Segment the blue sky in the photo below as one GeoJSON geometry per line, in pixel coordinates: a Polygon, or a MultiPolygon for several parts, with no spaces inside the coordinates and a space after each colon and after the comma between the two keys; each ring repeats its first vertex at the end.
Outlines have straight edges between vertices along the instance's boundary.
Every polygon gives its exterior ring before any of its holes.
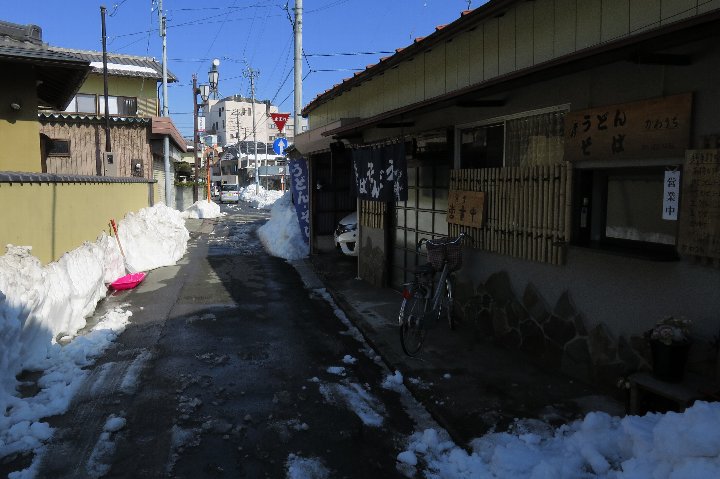
{"type": "MultiPolygon", "coordinates": [[[[206,83],[212,59],[220,58],[220,95],[250,95],[249,80],[242,74],[248,65],[261,72],[256,84],[256,98],[272,100],[283,112],[293,112],[293,34],[288,12],[293,13],[294,1],[276,0],[163,0],[163,7],[168,18],[168,67],[180,80],[169,87],[169,105],[172,119],[184,135],[192,135],[192,101],[191,74],[197,73],[199,83],[206,83]]],[[[303,63],[303,106],[325,90],[387,54],[361,54],[368,52],[386,52],[409,45],[414,38],[431,34],[436,26],[452,22],[468,7],[468,0],[304,0],[303,47],[306,57],[303,63]]],[[[43,41],[55,46],[102,51],[100,5],[106,5],[108,13],[107,22],[108,50],[117,53],[162,57],[161,40],[158,33],[157,0],[121,0],[102,2],[95,0],[25,0],[15,9],[3,8],[0,20],[24,24],[38,24],[43,30],[43,41]]],[[[478,8],[485,0],[472,0],[470,8],[478,8]]]]}

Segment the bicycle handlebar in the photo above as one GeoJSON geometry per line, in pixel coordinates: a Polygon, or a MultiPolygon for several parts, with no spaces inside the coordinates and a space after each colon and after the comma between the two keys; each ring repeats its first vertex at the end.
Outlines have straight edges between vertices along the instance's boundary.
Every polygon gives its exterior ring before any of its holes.
{"type": "MultiPolygon", "coordinates": [[[[462,240],[462,238],[466,237],[470,237],[468,234],[463,231],[461,231],[458,237],[453,240],[445,242],[445,244],[456,244],[462,240]]],[[[417,244],[416,251],[419,252],[421,247],[423,243],[430,242],[432,242],[432,240],[427,238],[421,238],[418,242],[417,244]]]]}

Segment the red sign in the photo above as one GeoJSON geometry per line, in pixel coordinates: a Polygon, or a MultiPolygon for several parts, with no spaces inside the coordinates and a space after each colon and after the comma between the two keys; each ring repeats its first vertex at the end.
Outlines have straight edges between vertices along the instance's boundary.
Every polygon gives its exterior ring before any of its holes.
{"type": "Polygon", "coordinates": [[[289,113],[271,113],[271,117],[280,132],[282,132],[285,125],[290,115],[289,113]]]}

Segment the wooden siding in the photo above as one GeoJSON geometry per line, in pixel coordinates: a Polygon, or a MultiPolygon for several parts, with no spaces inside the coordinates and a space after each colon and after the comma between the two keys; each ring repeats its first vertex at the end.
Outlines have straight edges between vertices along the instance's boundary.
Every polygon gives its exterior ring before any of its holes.
{"type": "MultiPolygon", "coordinates": [[[[95,175],[102,174],[102,154],[104,150],[105,140],[104,125],[98,123],[52,122],[40,125],[40,132],[52,139],[70,140],[70,156],[51,156],[47,158],[47,172],[59,174],[95,175]]],[[[117,176],[122,177],[139,176],[134,174],[133,165],[138,159],[142,165],[140,176],[145,178],[152,179],[152,155],[149,140],[150,124],[136,124],[132,125],[111,125],[111,145],[115,155],[115,160],[118,166],[117,176]]]]}
{"type": "Polygon", "coordinates": [[[481,191],[486,193],[486,221],[481,228],[470,228],[453,224],[449,225],[448,236],[457,236],[462,229],[472,236],[474,248],[529,260],[553,264],[564,264],[567,244],[570,234],[570,216],[571,168],[564,163],[558,164],[528,167],[493,168],[451,171],[450,190],[481,191]]]}
{"type": "Polygon", "coordinates": [[[459,89],[527,68],[588,48],[636,34],[715,9],[720,9],[720,0],[538,0],[531,2],[518,2],[500,16],[489,18],[452,38],[434,45],[399,65],[396,69],[377,76],[317,106],[310,114],[312,129],[343,118],[358,117],[367,118],[453,92],[459,89]]]}

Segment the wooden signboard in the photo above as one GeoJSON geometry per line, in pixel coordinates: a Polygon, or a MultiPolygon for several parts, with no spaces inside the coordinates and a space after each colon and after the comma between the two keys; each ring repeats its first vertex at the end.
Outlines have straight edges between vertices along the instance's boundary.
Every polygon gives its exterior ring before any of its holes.
{"type": "Polygon", "coordinates": [[[678,250],[681,254],[720,259],[720,150],[716,149],[709,150],[690,150],[686,152],[686,159],[683,171],[682,189],[680,195],[680,214],[678,250]]]}
{"type": "Polygon", "coordinates": [[[480,227],[483,225],[485,216],[485,203],[486,193],[473,191],[450,190],[449,195],[447,218],[448,223],[461,225],[471,227],[480,227]]]}
{"type": "Polygon", "coordinates": [[[688,145],[691,119],[692,93],[683,94],[636,102],[594,108],[566,113],[565,122],[565,159],[572,161],[633,159],[683,157],[688,145]]]}

